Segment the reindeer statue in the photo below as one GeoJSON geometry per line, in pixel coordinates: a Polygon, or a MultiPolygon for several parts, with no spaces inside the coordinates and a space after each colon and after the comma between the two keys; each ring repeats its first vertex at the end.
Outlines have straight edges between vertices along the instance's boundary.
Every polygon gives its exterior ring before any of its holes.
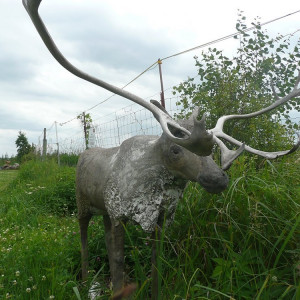
{"type": "MultiPolygon", "coordinates": [[[[188,120],[175,121],[159,103],[153,100],[148,102],[139,97],[80,71],[75,67],[60,53],[40,17],[37,11],[42,0],[23,0],[23,4],[26,9],[43,41],[53,56],[62,66],[75,75],[94,84],[126,98],[150,110],[162,127],[163,133],[160,137],[154,136],[135,136],[125,141],[118,147],[106,149],[100,148],[93,148],[86,151],[80,157],[77,168],[77,177],[76,181],[78,214],[81,235],[82,271],[82,279],[86,280],[88,271],[87,230],[91,216],[98,214],[103,215],[105,231],[105,240],[108,253],[111,274],[114,292],[123,287],[124,257],[124,223],[128,220],[140,225],[145,232],[153,232],[160,227],[165,216],[167,223],[172,220],[177,204],[188,181],[196,181],[210,193],[219,193],[226,189],[229,180],[224,170],[228,169],[232,163],[244,150],[271,159],[291,153],[298,149],[300,141],[291,150],[275,152],[265,152],[254,149],[229,136],[223,132],[224,122],[230,119],[251,118],[267,112],[300,95],[300,72],[293,90],[283,98],[276,97],[276,101],[268,107],[253,113],[241,115],[229,115],[221,117],[213,129],[205,130],[205,115],[199,122],[196,110],[188,120]],[[220,147],[222,168],[218,167],[210,155],[215,144],[220,147]],[[238,146],[238,150],[229,150],[221,139],[238,146]]],[[[153,246],[152,265],[152,298],[157,300],[157,274],[155,252],[155,246],[153,246]]]]}

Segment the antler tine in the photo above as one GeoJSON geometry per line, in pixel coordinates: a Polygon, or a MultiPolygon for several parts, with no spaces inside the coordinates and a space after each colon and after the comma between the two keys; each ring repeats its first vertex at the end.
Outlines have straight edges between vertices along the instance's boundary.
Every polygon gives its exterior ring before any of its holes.
{"type": "Polygon", "coordinates": [[[169,114],[159,108],[158,106],[146,101],[143,99],[129,92],[108,83],[83,72],[71,64],[62,54],[57,47],[46,28],[42,20],[39,15],[38,10],[40,4],[42,0],[22,0],[23,4],[31,19],[35,27],[42,39],[44,43],[50,52],[53,56],[63,67],[76,76],[112,92],[128,99],[144,107],[153,113],[155,117],[160,123],[163,130],[167,135],[170,139],[177,143],[180,143],[181,139],[173,135],[169,129],[170,127],[178,129],[182,132],[188,137],[191,135],[191,132],[181,126],[171,118],[169,114]]]}
{"type": "Polygon", "coordinates": [[[292,91],[287,95],[285,97],[279,98],[272,104],[269,106],[258,111],[247,114],[239,115],[229,115],[223,116],[219,118],[215,127],[215,128],[211,129],[211,132],[215,134],[213,135],[219,136],[220,132],[222,132],[225,121],[232,119],[242,119],[255,117],[270,111],[294,98],[298,96],[300,96],[300,88],[298,88],[298,86],[300,82],[300,70],[297,78],[296,83],[292,91]]]}
{"type": "MultiPolygon", "coordinates": [[[[300,81],[300,71],[299,71],[294,88],[289,94],[281,98],[277,97],[274,87],[271,88],[276,97],[276,101],[269,106],[258,111],[252,113],[240,115],[229,115],[223,116],[219,118],[215,127],[209,131],[214,135],[214,139],[216,143],[220,146],[223,157],[222,165],[224,164],[223,168],[228,168],[233,160],[232,159],[235,155],[235,159],[241,153],[239,151],[241,148],[235,153],[231,152],[219,138],[221,138],[231,143],[241,147],[243,146],[243,143],[237,140],[223,132],[223,128],[225,121],[232,119],[243,119],[255,117],[262,114],[270,111],[296,97],[300,96],[300,88],[298,88],[300,81]]],[[[300,138],[298,134],[298,141],[291,150],[282,151],[274,152],[267,152],[258,150],[244,144],[244,150],[254,154],[256,154],[269,159],[274,159],[280,156],[286,155],[291,153],[297,150],[300,146],[300,138]]]]}
{"type": "Polygon", "coordinates": [[[235,159],[236,159],[242,154],[245,149],[245,144],[242,144],[239,148],[238,150],[232,150],[228,149],[224,143],[219,139],[216,137],[214,137],[215,140],[217,144],[220,148],[221,152],[221,162],[222,168],[224,171],[229,169],[235,159]]]}
{"type": "MultiPolygon", "coordinates": [[[[213,146],[214,146],[215,142],[214,138],[212,134],[207,132],[206,128],[206,124],[205,120],[206,116],[205,113],[199,122],[197,119],[200,111],[198,107],[193,113],[191,117],[187,121],[191,125],[190,123],[193,122],[193,126],[189,126],[186,128],[192,127],[192,131],[187,138],[177,137],[170,132],[170,128],[176,131],[177,127],[174,127],[169,121],[167,122],[163,120],[159,121],[162,127],[164,132],[167,133],[168,138],[177,144],[183,147],[200,156],[207,156],[211,154],[213,146]]],[[[151,100],[151,104],[152,103],[166,113],[168,118],[172,120],[170,116],[166,111],[160,104],[160,103],[154,100],[151,100]]],[[[158,119],[156,115],[155,118],[158,119]]]]}
{"type": "MultiPolygon", "coordinates": [[[[240,147],[244,145],[244,150],[251,153],[264,157],[268,159],[274,159],[278,157],[282,156],[295,152],[300,146],[300,136],[298,133],[298,142],[289,150],[280,151],[272,152],[267,152],[255,149],[243,143],[224,133],[223,133],[218,136],[220,137],[227,141],[240,147]]],[[[219,139],[214,136],[215,140],[216,138],[216,142],[219,146],[219,144],[217,140],[219,139]]],[[[221,150],[222,152],[222,147],[221,150]]]]}

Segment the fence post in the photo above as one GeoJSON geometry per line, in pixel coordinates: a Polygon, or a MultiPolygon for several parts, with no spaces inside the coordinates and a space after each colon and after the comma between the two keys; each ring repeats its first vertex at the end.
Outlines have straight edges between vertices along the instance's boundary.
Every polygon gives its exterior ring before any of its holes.
{"type": "Polygon", "coordinates": [[[44,132],[43,145],[42,159],[43,161],[46,160],[47,149],[47,145],[46,132],[46,128],[44,128],[44,132]]]}
{"type": "Polygon", "coordinates": [[[161,93],[160,92],[161,100],[161,104],[165,109],[165,103],[164,92],[163,81],[162,74],[162,70],[161,66],[162,62],[159,58],[158,60],[159,70],[160,77],[161,93]]]}
{"type": "Polygon", "coordinates": [[[59,167],[60,165],[60,157],[59,146],[58,135],[57,126],[57,122],[55,121],[56,138],[57,150],[57,160],[59,167]]]}
{"type": "Polygon", "coordinates": [[[83,122],[84,134],[85,144],[85,148],[88,149],[88,140],[87,131],[86,120],[86,116],[84,111],[83,114],[83,122]]]}

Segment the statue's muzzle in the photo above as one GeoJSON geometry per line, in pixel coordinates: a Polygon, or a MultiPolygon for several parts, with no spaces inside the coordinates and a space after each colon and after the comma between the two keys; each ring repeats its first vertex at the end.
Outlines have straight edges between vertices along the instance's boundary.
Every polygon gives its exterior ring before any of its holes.
{"type": "Polygon", "coordinates": [[[228,175],[220,168],[209,160],[206,165],[203,166],[203,170],[202,172],[198,174],[197,181],[204,189],[210,193],[220,193],[226,189],[228,185],[229,181],[228,175]]]}

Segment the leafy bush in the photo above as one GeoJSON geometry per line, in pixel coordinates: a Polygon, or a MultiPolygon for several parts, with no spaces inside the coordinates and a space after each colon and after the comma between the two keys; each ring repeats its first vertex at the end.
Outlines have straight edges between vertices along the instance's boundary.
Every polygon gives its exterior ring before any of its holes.
{"type": "MultiPolygon", "coordinates": [[[[239,45],[235,54],[230,58],[225,56],[223,51],[216,48],[210,48],[194,59],[198,74],[195,78],[189,78],[174,88],[173,93],[181,96],[178,102],[183,108],[178,117],[184,117],[190,114],[195,107],[200,107],[201,112],[208,115],[207,122],[208,128],[214,128],[217,120],[223,115],[240,114],[245,114],[260,110],[272,104],[276,98],[275,91],[280,98],[291,92],[295,84],[297,72],[300,64],[300,41],[298,37],[294,45],[290,45],[294,35],[286,36],[277,35],[274,39],[268,35],[267,31],[262,29],[259,19],[254,20],[255,29],[251,32],[246,30],[246,17],[240,12],[236,25],[236,30],[238,31],[239,45]]],[[[230,120],[224,124],[224,132],[240,141],[244,141],[254,148],[269,151],[277,151],[281,148],[288,148],[292,144],[294,131],[299,130],[299,124],[292,121],[290,111],[293,110],[300,111],[298,96],[277,109],[255,118],[230,120]]]]}

